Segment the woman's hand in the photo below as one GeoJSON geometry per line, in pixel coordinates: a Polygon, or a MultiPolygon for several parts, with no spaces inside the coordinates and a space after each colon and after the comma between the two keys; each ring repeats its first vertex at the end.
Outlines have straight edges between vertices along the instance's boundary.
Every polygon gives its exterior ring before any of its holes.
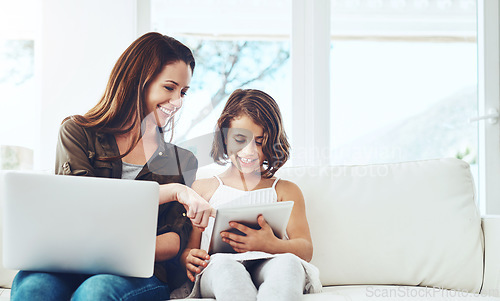
{"type": "Polygon", "coordinates": [[[190,187],[180,184],[173,183],[173,184],[160,185],[160,203],[164,203],[171,200],[177,201],[183,205],[186,209],[188,218],[190,218],[194,226],[198,227],[203,230],[208,224],[209,216],[215,217],[216,211],[210,204],[193,190],[190,187]]]}
{"type": "Polygon", "coordinates": [[[185,263],[187,275],[190,281],[194,282],[196,274],[200,273],[202,269],[200,267],[204,268],[209,264],[205,261],[210,259],[210,257],[205,250],[199,249],[191,249],[187,255],[185,261],[185,263]]]}
{"type": "Polygon", "coordinates": [[[243,232],[246,236],[236,234],[226,231],[221,232],[222,240],[230,245],[236,252],[240,253],[250,251],[261,251],[271,253],[273,253],[273,245],[281,240],[275,236],[271,228],[267,223],[262,215],[260,215],[257,220],[261,229],[256,230],[236,222],[230,222],[229,225],[233,228],[243,232]]]}
{"type": "Polygon", "coordinates": [[[199,195],[192,189],[184,185],[184,189],[180,189],[177,193],[177,201],[185,206],[187,213],[187,215],[191,220],[194,226],[201,228],[202,230],[207,227],[209,218],[210,216],[215,217],[216,211],[208,202],[199,195]]]}

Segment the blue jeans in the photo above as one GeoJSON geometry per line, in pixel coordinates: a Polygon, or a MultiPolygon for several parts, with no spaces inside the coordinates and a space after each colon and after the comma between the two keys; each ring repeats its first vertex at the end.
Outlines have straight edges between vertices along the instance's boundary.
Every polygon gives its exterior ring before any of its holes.
{"type": "Polygon", "coordinates": [[[89,300],[123,300],[168,300],[170,292],[168,285],[164,283],[154,276],[150,278],[143,278],[125,277],[105,274],[93,275],[72,274],[64,273],[51,273],[20,271],[16,276],[12,284],[11,297],[11,301],[42,300],[52,301],[63,300],[67,301],[70,300],[78,301],[89,300]]]}

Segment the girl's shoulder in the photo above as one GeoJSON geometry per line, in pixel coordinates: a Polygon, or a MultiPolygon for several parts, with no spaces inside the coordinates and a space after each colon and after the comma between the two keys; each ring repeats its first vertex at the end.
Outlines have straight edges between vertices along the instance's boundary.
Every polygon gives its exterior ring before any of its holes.
{"type": "Polygon", "coordinates": [[[301,189],[295,183],[288,180],[287,180],[280,178],[278,182],[276,184],[276,189],[301,189]]]}
{"type": "Polygon", "coordinates": [[[217,189],[219,185],[219,181],[214,177],[209,177],[211,178],[205,178],[196,180],[192,185],[192,189],[196,191],[199,195],[206,199],[210,199],[213,194],[217,189]]]}
{"type": "Polygon", "coordinates": [[[284,200],[295,199],[298,197],[303,198],[301,190],[298,185],[297,185],[293,182],[286,180],[280,178],[275,187],[279,200],[283,201],[284,200]]]}

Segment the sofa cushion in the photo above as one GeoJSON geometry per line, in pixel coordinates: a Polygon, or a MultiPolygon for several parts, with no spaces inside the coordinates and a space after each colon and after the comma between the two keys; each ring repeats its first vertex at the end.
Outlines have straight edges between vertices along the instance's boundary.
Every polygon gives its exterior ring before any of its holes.
{"type": "Polygon", "coordinates": [[[294,182],[302,189],[305,198],[307,214],[314,246],[313,263],[319,268],[323,285],[389,284],[436,287],[478,293],[481,287],[483,270],[482,234],[480,217],[475,204],[474,183],[467,163],[457,159],[445,159],[362,166],[308,167],[282,168],[277,175],[294,182]]]}

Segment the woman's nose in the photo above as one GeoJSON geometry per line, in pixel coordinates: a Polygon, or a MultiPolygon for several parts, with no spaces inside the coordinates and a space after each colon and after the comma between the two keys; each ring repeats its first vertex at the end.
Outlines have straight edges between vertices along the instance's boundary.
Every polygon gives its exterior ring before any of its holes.
{"type": "Polygon", "coordinates": [[[182,98],[181,96],[177,96],[170,100],[170,104],[171,104],[177,109],[179,109],[182,105],[182,98]]]}

